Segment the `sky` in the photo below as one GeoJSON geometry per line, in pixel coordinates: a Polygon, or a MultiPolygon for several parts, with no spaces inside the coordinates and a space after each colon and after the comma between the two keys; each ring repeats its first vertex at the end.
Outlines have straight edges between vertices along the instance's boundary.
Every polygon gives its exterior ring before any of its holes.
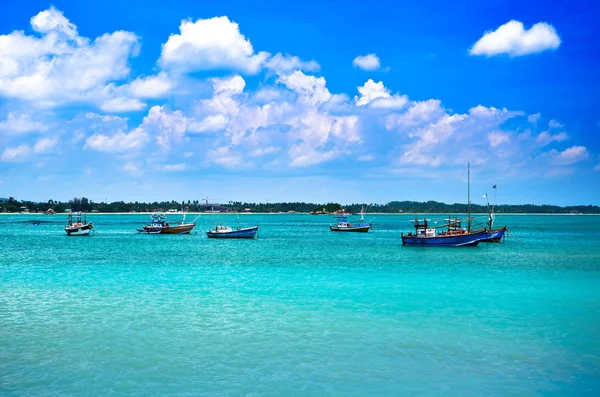
{"type": "Polygon", "coordinates": [[[0,5],[0,196],[37,201],[62,200],[85,196],[95,201],[134,201],[191,200],[267,202],[288,201],[358,203],[386,203],[393,200],[466,202],[470,162],[471,202],[483,204],[496,184],[498,204],[600,205],[600,27],[597,23],[600,5],[581,1],[530,2],[494,1],[417,2],[265,1],[104,1],[100,2],[3,0],[0,5]]]}

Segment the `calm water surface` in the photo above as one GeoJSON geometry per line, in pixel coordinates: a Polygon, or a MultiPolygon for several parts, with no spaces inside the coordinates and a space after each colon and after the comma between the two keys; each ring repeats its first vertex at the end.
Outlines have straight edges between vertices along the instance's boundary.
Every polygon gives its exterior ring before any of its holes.
{"type": "Polygon", "coordinates": [[[434,395],[455,396],[478,395],[600,395],[600,216],[498,216],[498,225],[506,224],[517,239],[471,248],[443,248],[401,247],[400,231],[410,231],[409,215],[376,215],[373,234],[330,233],[328,227],[331,217],[302,215],[241,215],[242,225],[260,224],[259,240],[208,240],[203,232],[218,221],[235,225],[235,215],[201,215],[195,234],[178,236],[134,234],[148,219],[148,215],[88,215],[99,233],[92,237],[67,237],[63,231],[66,215],[0,215],[0,396],[167,395],[292,395],[434,395]]]}

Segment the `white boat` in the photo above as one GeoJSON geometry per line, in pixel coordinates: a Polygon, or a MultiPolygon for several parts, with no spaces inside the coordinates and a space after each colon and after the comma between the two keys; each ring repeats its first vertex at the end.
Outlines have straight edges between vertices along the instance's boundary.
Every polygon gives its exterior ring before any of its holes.
{"type": "Polygon", "coordinates": [[[78,212],[74,215],[72,212],[68,212],[68,225],[64,227],[64,229],[68,236],[88,236],[93,233],[93,226],[92,221],[88,223],[84,215],[83,220],[82,219],[82,213],[78,212]]]}

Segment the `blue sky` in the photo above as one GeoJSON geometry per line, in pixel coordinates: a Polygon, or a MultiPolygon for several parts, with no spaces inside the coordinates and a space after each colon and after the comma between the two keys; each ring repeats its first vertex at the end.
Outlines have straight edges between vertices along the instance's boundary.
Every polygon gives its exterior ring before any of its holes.
{"type": "Polygon", "coordinates": [[[94,5],[71,1],[7,1],[0,4],[0,196],[35,200],[60,199],[85,196],[97,201],[195,200],[209,195],[224,201],[387,202],[393,200],[466,202],[466,163],[472,163],[472,201],[483,202],[482,195],[497,183],[499,203],[599,204],[600,184],[600,54],[600,30],[595,20],[600,7],[588,2],[451,2],[346,2],[326,1],[285,4],[280,2],[104,1],[94,5]]]}

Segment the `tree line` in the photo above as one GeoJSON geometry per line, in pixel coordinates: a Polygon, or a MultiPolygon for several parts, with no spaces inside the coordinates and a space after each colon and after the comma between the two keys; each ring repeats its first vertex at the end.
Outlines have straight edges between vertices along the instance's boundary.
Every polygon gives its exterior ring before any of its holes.
{"type": "MultiPolygon", "coordinates": [[[[85,197],[71,199],[67,202],[56,201],[51,199],[46,202],[36,202],[24,200],[19,200],[12,197],[6,199],[0,199],[0,212],[46,212],[49,208],[58,213],[67,211],[98,212],[114,213],[119,212],[147,212],[177,210],[186,209],[193,212],[213,211],[230,212],[269,212],[274,213],[285,212],[295,212],[308,213],[313,212],[332,213],[343,209],[352,213],[359,213],[363,204],[358,203],[347,205],[332,202],[323,204],[298,202],[262,203],[252,203],[237,201],[230,201],[225,204],[207,204],[199,200],[148,202],[128,202],[120,201],[108,203],[102,202],[95,202],[85,197]]],[[[386,204],[372,204],[367,207],[367,212],[386,213],[466,213],[468,209],[466,204],[460,203],[449,204],[435,201],[420,202],[414,201],[393,201],[386,204]]],[[[524,213],[565,214],[573,213],[592,214],[600,214],[600,207],[595,205],[564,206],[523,204],[519,205],[502,204],[495,206],[495,213],[524,213]]],[[[484,213],[488,211],[488,207],[484,205],[471,204],[471,211],[477,213],[484,213]]]]}

